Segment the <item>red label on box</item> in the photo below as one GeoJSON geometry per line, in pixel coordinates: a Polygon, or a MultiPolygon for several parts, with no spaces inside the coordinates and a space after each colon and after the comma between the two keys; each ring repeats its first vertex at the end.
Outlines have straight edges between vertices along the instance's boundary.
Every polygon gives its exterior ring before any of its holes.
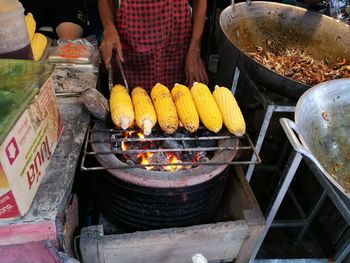
{"type": "Polygon", "coordinates": [[[16,159],[19,153],[19,149],[16,141],[14,137],[13,137],[8,144],[5,149],[6,155],[11,166],[16,159]]]}
{"type": "Polygon", "coordinates": [[[20,214],[19,210],[15,201],[15,199],[11,190],[4,195],[3,194],[0,198],[0,219],[3,219],[16,217],[20,215],[20,214]]]}

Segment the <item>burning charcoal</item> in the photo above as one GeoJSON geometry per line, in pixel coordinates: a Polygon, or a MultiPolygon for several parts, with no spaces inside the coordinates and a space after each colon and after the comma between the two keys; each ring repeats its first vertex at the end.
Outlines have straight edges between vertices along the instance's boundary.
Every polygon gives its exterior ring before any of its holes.
{"type": "Polygon", "coordinates": [[[202,151],[200,152],[196,152],[194,160],[198,162],[205,162],[209,160],[208,156],[207,158],[207,153],[206,151],[202,151]]]}
{"type": "Polygon", "coordinates": [[[187,140],[185,141],[181,141],[183,146],[183,148],[187,149],[190,148],[194,148],[196,147],[196,143],[192,140],[191,141],[187,140]]]}
{"type": "Polygon", "coordinates": [[[174,137],[179,138],[188,137],[190,136],[188,132],[185,130],[180,130],[176,131],[173,135],[174,137]]]}
{"type": "Polygon", "coordinates": [[[170,140],[167,140],[163,141],[163,148],[166,149],[182,149],[184,148],[181,142],[182,141],[171,140],[171,138],[168,139],[170,140]]]}
{"type": "MultiPolygon", "coordinates": [[[[183,140],[185,141],[181,141],[181,142],[183,146],[182,148],[194,148],[196,146],[193,140],[183,140]]],[[[183,131],[179,131],[174,134],[174,137],[179,138],[187,138],[191,137],[189,133],[185,130],[183,131]]]]}
{"type": "MultiPolygon", "coordinates": [[[[196,141],[196,146],[199,147],[203,148],[208,147],[216,147],[217,145],[217,140],[211,140],[207,139],[209,140],[200,140],[196,141]]],[[[210,137],[215,135],[215,134],[206,130],[202,130],[198,132],[198,137],[210,137]]]]}
{"type": "Polygon", "coordinates": [[[199,159],[200,164],[201,163],[205,163],[209,161],[209,158],[205,156],[201,157],[199,159]]]}
{"type": "Polygon", "coordinates": [[[128,164],[138,164],[140,161],[138,157],[130,154],[131,155],[124,154],[122,155],[117,155],[117,157],[125,163],[128,164]]]}
{"type": "Polygon", "coordinates": [[[165,154],[162,152],[156,152],[150,159],[150,163],[160,164],[163,163],[167,163],[167,160],[165,154]]]}
{"type": "Polygon", "coordinates": [[[185,162],[192,162],[194,161],[196,152],[183,152],[183,155],[182,160],[185,162]]]}

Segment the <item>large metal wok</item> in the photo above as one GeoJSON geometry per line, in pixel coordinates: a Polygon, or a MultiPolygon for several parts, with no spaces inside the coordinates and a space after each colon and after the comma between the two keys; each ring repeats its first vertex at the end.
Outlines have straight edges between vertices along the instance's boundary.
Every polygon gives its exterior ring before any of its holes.
{"type": "Polygon", "coordinates": [[[246,55],[245,52],[252,52],[256,51],[256,45],[264,49],[273,52],[267,41],[269,41],[281,46],[303,50],[317,59],[327,59],[331,64],[335,63],[336,59],[345,58],[349,61],[350,49],[350,27],[345,24],[327,16],[294,6],[277,3],[257,1],[253,1],[250,5],[244,2],[227,7],[221,14],[220,19],[220,24],[223,31],[230,41],[238,51],[238,66],[255,84],[264,86],[290,98],[299,98],[310,86],[301,83],[273,72],[246,55]]]}
{"type": "Polygon", "coordinates": [[[340,79],[324,82],[317,85],[310,89],[301,96],[297,103],[295,114],[295,123],[287,119],[281,119],[281,123],[287,135],[295,150],[301,153],[313,161],[327,178],[342,192],[350,199],[350,79],[340,79]],[[298,134],[299,139],[296,137],[294,131],[298,134]]]}

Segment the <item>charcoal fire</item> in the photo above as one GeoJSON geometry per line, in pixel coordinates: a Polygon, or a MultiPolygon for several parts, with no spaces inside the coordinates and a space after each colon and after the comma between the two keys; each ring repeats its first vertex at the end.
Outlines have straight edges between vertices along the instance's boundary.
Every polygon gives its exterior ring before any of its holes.
{"type": "Polygon", "coordinates": [[[207,130],[198,131],[196,135],[192,135],[183,129],[179,129],[174,135],[167,135],[155,133],[151,136],[145,136],[142,132],[138,132],[133,130],[124,132],[123,138],[114,133],[111,137],[111,141],[116,142],[112,146],[112,150],[121,150],[126,152],[122,154],[117,154],[118,158],[125,163],[131,165],[141,165],[141,167],[148,170],[168,172],[191,169],[197,165],[194,163],[204,163],[210,160],[210,152],[195,150],[202,147],[217,147],[217,141],[212,141],[194,140],[199,136],[208,136],[211,134],[207,130]],[[186,149],[192,149],[192,151],[186,151],[186,149]],[[161,165],[169,163],[171,165],[161,165]],[[189,139],[193,136],[193,140],[189,139]],[[190,164],[182,164],[184,163],[192,163],[190,164]]]}

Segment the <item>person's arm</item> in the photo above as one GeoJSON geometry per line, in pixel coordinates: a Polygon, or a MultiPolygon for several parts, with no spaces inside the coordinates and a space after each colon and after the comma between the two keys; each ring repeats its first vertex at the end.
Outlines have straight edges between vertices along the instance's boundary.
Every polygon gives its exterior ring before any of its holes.
{"type": "Polygon", "coordinates": [[[190,44],[186,59],[186,66],[185,66],[187,82],[190,88],[194,81],[205,83],[208,83],[208,79],[204,64],[201,58],[201,41],[204,28],[206,13],[207,4],[207,0],[193,0],[192,23],[192,32],[190,44]]]}
{"type": "Polygon", "coordinates": [[[114,16],[113,12],[114,12],[113,0],[98,0],[98,4],[99,12],[101,20],[103,27],[103,39],[100,48],[105,65],[107,68],[110,62],[113,50],[115,50],[121,60],[124,61],[123,56],[122,48],[119,36],[114,24],[114,16]]]}

